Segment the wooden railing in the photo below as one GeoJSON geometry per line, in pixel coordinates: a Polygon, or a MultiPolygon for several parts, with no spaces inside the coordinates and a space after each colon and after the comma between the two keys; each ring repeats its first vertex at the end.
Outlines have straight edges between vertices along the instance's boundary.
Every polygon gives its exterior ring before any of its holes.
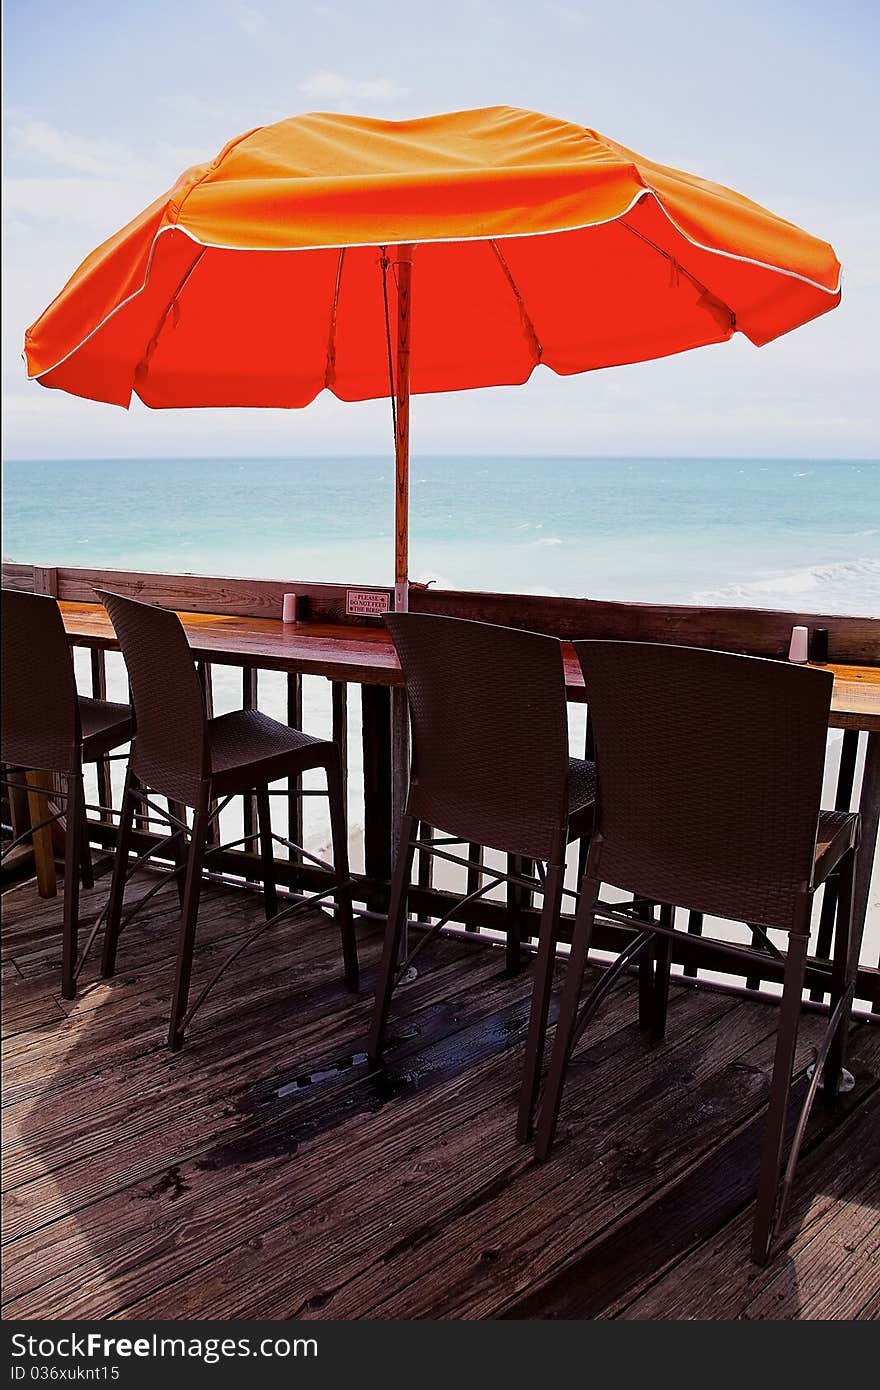
{"type": "MultiPolygon", "coordinates": [[[[818,614],[811,612],[686,605],[657,605],[517,594],[444,590],[417,584],[411,586],[410,609],[520,627],[560,637],[673,642],[769,657],[787,657],[792,625],[827,627],[832,661],[880,665],[880,619],[818,614]]],[[[2,568],[3,586],[54,595],[62,600],[94,602],[97,586],[178,610],[258,617],[280,617],[283,594],[293,592],[308,598],[311,621],[376,626],[381,619],[346,615],[345,594],[353,585],[315,583],[298,580],[267,580],[71,567],[48,567],[4,561],[2,568]]],[[[383,586],[363,585],[373,591],[383,586]]]]}
{"type": "MultiPolygon", "coordinates": [[[[410,599],[411,609],[522,627],[568,639],[609,637],[684,643],[770,657],[785,657],[793,624],[827,627],[832,662],[880,666],[880,623],[876,619],[766,610],[602,602],[569,598],[449,591],[413,586],[410,599]]],[[[311,622],[371,626],[382,620],[346,615],[346,586],[287,580],[264,580],[3,563],[3,586],[51,594],[63,600],[93,602],[99,586],[179,610],[256,617],[280,617],[282,594],[294,592],[306,599],[311,622]]],[[[358,900],[369,910],[383,910],[392,861],[392,741],[390,688],[379,684],[345,684],[330,682],[324,724],[343,747],[349,769],[359,768],[360,777],[349,786],[353,803],[362,800],[363,850],[356,868],[358,900]]],[[[457,895],[448,887],[434,884],[430,860],[419,866],[409,901],[411,911],[422,921],[441,916],[457,895]]],[[[859,733],[845,731],[837,778],[836,805],[842,810],[858,803],[859,733]]],[[[492,896],[465,906],[455,920],[473,929],[503,930],[508,908],[503,898],[492,896]]],[[[676,959],[690,977],[716,972],[730,977],[730,962],[703,947],[697,951],[685,938],[676,944],[676,959]]],[[[303,676],[272,674],[285,682],[282,698],[275,691],[273,713],[298,725],[303,721],[303,676]]],[[[93,649],[87,656],[91,694],[105,695],[110,667],[111,684],[123,678],[120,656],[93,649]]],[[[863,946],[858,998],[880,1013],[880,968],[876,947],[863,946]]],[[[213,860],[217,871],[249,882],[257,879],[257,856],[248,849],[228,849],[213,860]]],[[[293,859],[278,862],[278,881],[295,891],[322,883],[322,871],[293,859]]],[[[300,843],[304,832],[301,787],[291,781],[284,799],[283,834],[300,843]]],[[[237,674],[240,707],[250,707],[262,699],[258,670],[245,669],[237,674]]],[[[99,765],[93,790],[99,805],[116,809],[109,764],[99,765]]],[[[115,839],[113,815],[108,811],[91,822],[92,843],[112,849],[115,839]]],[[[769,954],[752,988],[781,981],[781,965],[769,954]]],[[[597,949],[620,949],[621,930],[607,923],[596,935],[597,949]]],[[[210,709],[218,674],[208,662],[199,666],[210,709]]],[[[145,849],[159,838],[146,821],[139,826],[137,848],[145,849]]],[[[243,834],[253,833],[253,809],[246,798],[241,813],[243,834]]],[[[583,708],[572,711],[573,735],[584,738],[583,708]]],[[[532,901],[521,904],[523,922],[532,925],[539,915],[532,901]]],[[[568,882],[573,888],[578,873],[574,851],[568,882]]],[[[827,944],[830,920],[819,928],[819,940],[827,944]]],[[[814,971],[807,977],[818,996],[820,979],[814,971]]],[[[27,810],[20,802],[14,809],[18,823],[27,810]]],[[[570,918],[564,919],[562,940],[570,933],[570,918]]],[[[471,874],[468,891],[477,886],[471,874]]]]}

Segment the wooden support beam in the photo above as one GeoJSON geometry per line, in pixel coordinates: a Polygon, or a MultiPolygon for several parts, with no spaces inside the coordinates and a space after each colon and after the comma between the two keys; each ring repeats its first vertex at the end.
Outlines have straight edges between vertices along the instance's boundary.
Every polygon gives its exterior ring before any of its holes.
{"type": "MultiPolygon", "coordinates": [[[[57,885],[51,824],[34,831],[33,842],[35,868],[39,895],[44,898],[54,897],[57,893],[57,885]]],[[[54,778],[48,773],[34,770],[27,772],[29,814],[32,826],[37,824],[51,814],[50,795],[54,790],[54,778]]]]}
{"type": "Polygon", "coordinates": [[[399,610],[407,608],[408,568],[410,413],[411,290],[413,246],[401,245],[392,250],[392,265],[397,291],[397,334],[394,389],[396,404],[395,427],[395,607],[399,610]]]}
{"type": "Polygon", "coordinates": [[[53,596],[58,596],[58,571],[56,567],[33,566],[33,591],[38,594],[53,596]]]}

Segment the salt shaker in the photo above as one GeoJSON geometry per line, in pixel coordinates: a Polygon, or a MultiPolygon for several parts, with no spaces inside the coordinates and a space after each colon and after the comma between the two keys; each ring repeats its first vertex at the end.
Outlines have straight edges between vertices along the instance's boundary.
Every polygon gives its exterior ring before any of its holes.
{"type": "Polygon", "coordinates": [[[797,663],[807,662],[808,657],[808,645],[809,631],[806,626],[794,626],[792,629],[789,653],[789,661],[797,663]]]}
{"type": "Polygon", "coordinates": [[[297,619],[297,593],[285,593],[283,597],[282,616],[283,623],[296,623],[297,619]]]}

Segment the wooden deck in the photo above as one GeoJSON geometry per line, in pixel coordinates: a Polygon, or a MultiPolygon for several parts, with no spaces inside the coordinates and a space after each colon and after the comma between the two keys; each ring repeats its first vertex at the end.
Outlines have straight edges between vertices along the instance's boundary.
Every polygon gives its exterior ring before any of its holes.
{"type": "MultiPolygon", "coordinates": [[[[41,902],[26,882],[4,895],[4,1314],[32,1318],[877,1318],[880,1306],[880,1028],[857,1025],[850,1054],[858,1086],[833,1118],[817,1105],[799,1172],[789,1244],[765,1272],[748,1262],[750,1200],[775,1030],[774,1006],[684,987],[674,990],[666,1044],[648,1049],[635,1025],[635,991],[628,983],[609,1002],[571,1074],[560,1139],[552,1161],[539,1167],[513,1139],[513,1116],[530,975],[505,977],[502,951],[448,938],[424,952],[419,978],[396,997],[389,1067],[370,1075],[361,1055],[380,940],[372,927],[363,928],[364,989],[356,999],[342,989],[337,934],[325,917],[280,925],[235,964],[198,1017],[184,1052],[173,1057],[163,1048],[173,961],[175,899],[160,894],[121,942],[119,978],[99,984],[92,964],[72,1006],[58,996],[61,899],[41,902]]],[[[262,910],[257,895],[211,886],[206,890],[196,971],[203,976],[262,910]]],[[[820,1020],[805,1014],[800,1063],[807,1065],[820,1020]]],[[[105,900],[106,879],[83,899],[86,919],[105,900]]]]}

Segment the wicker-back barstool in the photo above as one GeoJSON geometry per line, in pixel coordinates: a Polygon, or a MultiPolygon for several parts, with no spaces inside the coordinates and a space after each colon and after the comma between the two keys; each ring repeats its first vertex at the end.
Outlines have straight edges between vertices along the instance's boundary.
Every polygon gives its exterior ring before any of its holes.
{"type": "Polygon", "coordinates": [[[93,879],[87,833],[83,764],[100,761],[132,738],[132,718],[130,706],[78,695],[73,661],[58,603],[53,597],[3,589],[2,600],[2,682],[3,698],[2,755],[7,786],[29,790],[20,778],[33,771],[52,774],[56,784],[50,795],[61,807],[4,847],[4,859],[23,839],[64,816],[66,820],[62,942],[62,996],[72,1000],[81,963],[77,960],[80,886],[92,887],[93,879]]]}
{"type": "MultiPolygon", "coordinates": [[[[103,973],[111,976],[115,966],[136,803],[149,801],[147,789],[168,799],[176,874],[183,878],[179,947],[168,1040],[171,1050],[180,1049],[187,1025],[224,968],[220,968],[190,1007],[188,1003],[203,869],[208,850],[209,831],[220,810],[232,797],[255,792],[266,921],[259,930],[334,895],[341,934],[346,984],[353,990],[358,989],[358,963],[349,874],[346,815],[340,751],[334,742],[315,738],[250,708],[208,719],[203,691],[183,626],[174,612],[110,593],[97,591],[111,618],[127,665],[137,725],[124,795],[104,946],[103,973]],[[271,831],[269,784],[317,768],[326,773],[334,860],[332,867],[271,831]],[[276,839],[334,874],[333,886],[287,905],[279,913],[272,844],[276,839]],[[184,807],[192,811],[192,826],[187,827],[184,807]],[[182,851],[188,833],[188,851],[182,851]]],[[[148,803],[157,814],[165,816],[164,809],[148,803]]]]}
{"type": "MultiPolygon", "coordinates": [[[[554,638],[530,632],[433,615],[398,613],[386,617],[406,681],[412,732],[411,777],[393,873],[387,931],[368,1048],[374,1061],[381,1055],[394,985],[406,971],[408,961],[398,961],[406,914],[406,900],[414,853],[437,855],[482,873],[482,881],[463,901],[474,901],[505,880],[520,890],[544,893],[517,1129],[521,1140],[529,1136],[545,1039],[568,841],[590,834],[596,773],[592,762],[569,758],[566,696],[561,644],[554,638]],[[457,844],[498,850],[508,855],[508,872],[488,870],[449,851],[457,844]],[[523,865],[536,864],[538,880],[525,877],[523,865]],[[418,836],[420,824],[433,834],[418,836]]],[[[512,913],[508,930],[508,962],[517,964],[520,923],[512,913]]],[[[452,909],[434,925],[434,932],[456,914],[452,909]]],[[[427,934],[419,940],[409,959],[426,943],[427,934]]]]}
{"type": "MultiPolygon", "coordinates": [[[[636,931],[611,973],[649,948],[654,950],[655,1038],[664,1034],[671,943],[675,934],[672,904],[746,924],[783,967],[783,989],[759,1180],[752,1249],[754,1260],[765,1263],[784,1210],[807,1117],[822,1073],[827,1100],[837,1098],[860,947],[852,930],[852,888],[860,819],[855,813],[819,811],[833,674],[786,663],[701,649],[617,641],[576,642],[593,721],[598,775],[596,822],[586,866],[536,1144],[539,1159],[550,1154],[571,1051],[592,1015],[596,992],[607,993],[607,978],[578,1006],[596,912],[636,931]],[[805,976],[813,897],[833,873],[839,886],[834,953],[827,975],[831,1015],[782,1177],[785,1131],[805,976]],[[598,901],[602,882],[662,905],[659,921],[598,901]],[[770,930],[787,934],[785,954],[769,935],[770,930]]],[[[760,973],[762,951],[744,945],[739,952],[745,969],[760,973]]],[[[694,947],[713,944],[706,935],[687,937],[694,947]]]]}

